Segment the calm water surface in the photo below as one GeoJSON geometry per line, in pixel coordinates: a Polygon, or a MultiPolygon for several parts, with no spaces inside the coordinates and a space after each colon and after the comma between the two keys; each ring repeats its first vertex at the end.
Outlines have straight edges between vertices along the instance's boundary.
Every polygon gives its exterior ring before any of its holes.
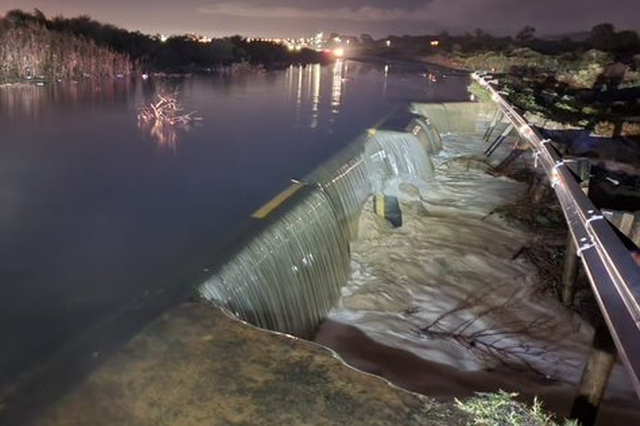
{"type": "MultiPolygon", "coordinates": [[[[85,82],[44,87],[0,88],[0,348],[0,389],[25,371],[79,336],[89,334],[94,325],[120,312],[133,312],[154,304],[155,295],[189,291],[227,242],[248,226],[249,214],[287,186],[291,178],[300,178],[394,108],[409,100],[433,101],[467,100],[466,79],[429,73],[425,68],[340,62],[327,66],[293,67],[284,71],[229,77],[196,77],[172,80],[85,82]],[[175,134],[153,134],[137,125],[137,107],[152,100],[157,90],[176,90],[186,110],[197,110],[204,122],[175,134]]],[[[95,332],[94,339],[113,339],[112,333],[95,332]]]]}

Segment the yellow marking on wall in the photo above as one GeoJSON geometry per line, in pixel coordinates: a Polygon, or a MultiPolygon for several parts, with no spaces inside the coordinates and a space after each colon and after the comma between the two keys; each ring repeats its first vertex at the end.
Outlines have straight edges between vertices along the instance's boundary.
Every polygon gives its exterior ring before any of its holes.
{"type": "Polygon", "coordinates": [[[379,216],[383,218],[386,218],[385,213],[385,199],[384,194],[380,193],[378,193],[375,197],[375,213],[379,216]]]}
{"type": "Polygon", "coordinates": [[[260,219],[264,219],[271,212],[279,206],[305,185],[299,182],[296,182],[280,193],[253,213],[251,216],[253,218],[260,219]]]}
{"type": "Polygon", "coordinates": [[[371,128],[367,130],[367,133],[372,136],[376,136],[375,135],[377,131],[377,129],[375,128],[371,128]]]}

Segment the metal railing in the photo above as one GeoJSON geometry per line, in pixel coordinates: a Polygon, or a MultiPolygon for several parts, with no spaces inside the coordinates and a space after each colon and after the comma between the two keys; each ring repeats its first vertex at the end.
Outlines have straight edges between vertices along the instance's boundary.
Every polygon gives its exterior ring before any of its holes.
{"type": "Polygon", "coordinates": [[[487,91],[502,113],[515,127],[522,139],[528,142],[534,153],[535,165],[544,169],[557,196],[577,248],[577,254],[581,259],[604,318],[615,342],[620,356],[628,371],[636,392],[640,398],[640,268],[604,216],[593,204],[584,192],[568,166],[573,160],[564,160],[550,144],[551,140],[543,138],[510,104],[494,86],[497,81],[490,76],[474,73],[473,78],[487,91]]]}

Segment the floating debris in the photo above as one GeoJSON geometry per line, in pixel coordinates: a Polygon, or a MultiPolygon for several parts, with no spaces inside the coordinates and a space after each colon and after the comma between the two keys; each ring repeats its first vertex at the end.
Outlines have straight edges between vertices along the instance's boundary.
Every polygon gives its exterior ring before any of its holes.
{"type": "Polygon", "coordinates": [[[138,114],[139,121],[148,123],[155,122],[161,122],[162,124],[177,125],[182,125],[189,124],[195,121],[202,121],[202,118],[194,116],[195,111],[185,114],[182,113],[183,109],[181,105],[177,100],[176,95],[166,95],[158,94],[156,102],[146,105],[140,106],[138,114]]]}
{"type": "Polygon", "coordinates": [[[193,111],[185,114],[183,109],[175,94],[157,94],[155,101],[147,105],[140,106],[138,110],[138,122],[141,129],[149,132],[152,138],[161,146],[169,147],[175,149],[179,129],[188,130],[194,122],[201,122],[202,118],[195,115],[197,111],[193,111]]]}

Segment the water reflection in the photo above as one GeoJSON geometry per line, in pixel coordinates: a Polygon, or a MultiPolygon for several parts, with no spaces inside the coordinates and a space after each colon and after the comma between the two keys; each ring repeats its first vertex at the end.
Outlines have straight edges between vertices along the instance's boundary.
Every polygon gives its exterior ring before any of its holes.
{"type": "Polygon", "coordinates": [[[176,126],[164,124],[160,121],[148,122],[139,121],[139,128],[143,135],[148,135],[155,144],[163,151],[167,151],[172,152],[175,156],[176,150],[178,138],[178,130],[176,126]]]}
{"type": "MultiPolygon", "coordinates": [[[[419,68],[401,75],[396,64],[388,77],[388,100],[382,97],[383,64],[351,62],[348,79],[345,61],[342,66],[294,67],[285,72],[171,79],[85,81],[0,89],[0,205],[0,271],[6,272],[0,295],[0,348],[0,393],[13,378],[72,341],[103,318],[121,311],[141,294],[178,294],[176,287],[190,285],[189,275],[199,275],[214,253],[252,224],[249,214],[282,190],[291,178],[302,177],[384,116],[397,104],[409,100],[467,100],[467,79],[443,78],[434,84],[434,94],[427,98],[419,68]],[[187,111],[197,110],[206,123],[187,132],[151,125],[143,134],[136,118],[137,106],[150,102],[161,89],[177,90],[187,111]],[[316,113],[317,128],[310,128],[316,113]]],[[[149,296],[148,310],[157,301],[149,296]]]]}
{"type": "Polygon", "coordinates": [[[0,85],[0,114],[7,117],[32,122],[36,122],[42,119],[46,113],[56,110],[61,107],[65,108],[72,107],[85,107],[93,105],[116,104],[126,104],[135,86],[134,80],[124,79],[99,79],[50,84],[43,86],[29,83],[7,86],[0,85]]]}
{"type": "Polygon", "coordinates": [[[166,91],[161,91],[155,95],[153,101],[140,106],[138,109],[138,125],[140,130],[145,134],[149,134],[151,138],[159,147],[170,150],[175,154],[179,131],[188,131],[194,123],[202,122],[202,118],[195,115],[196,111],[186,113],[178,99],[177,93],[170,93],[166,91]]]}
{"type": "MultiPolygon", "coordinates": [[[[342,60],[338,60],[330,67],[323,67],[319,64],[306,66],[292,67],[288,68],[284,79],[286,95],[294,99],[295,111],[295,128],[301,128],[317,129],[323,125],[328,127],[329,133],[335,122],[335,116],[340,114],[345,94],[345,90],[348,80],[349,62],[342,60]]],[[[363,66],[366,71],[359,76],[365,77],[372,68],[363,66]]]]}
{"type": "Polygon", "coordinates": [[[309,68],[311,70],[313,82],[312,86],[313,90],[311,95],[312,111],[312,116],[310,126],[310,128],[314,129],[318,127],[319,109],[320,100],[321,78],[321,68],[320,64],[316,64],[309,68]]]}
{"type": "Polygon", "coordinates": [[[332,89],[331,104],[332,110],[332,114],[339,115],[341,102],[342,101],[343,85],[345,80],[343,77],[343,72],[345,69],[345,65],[343,60],[338,60],[334,65],[333,72],[332,89]]]}

